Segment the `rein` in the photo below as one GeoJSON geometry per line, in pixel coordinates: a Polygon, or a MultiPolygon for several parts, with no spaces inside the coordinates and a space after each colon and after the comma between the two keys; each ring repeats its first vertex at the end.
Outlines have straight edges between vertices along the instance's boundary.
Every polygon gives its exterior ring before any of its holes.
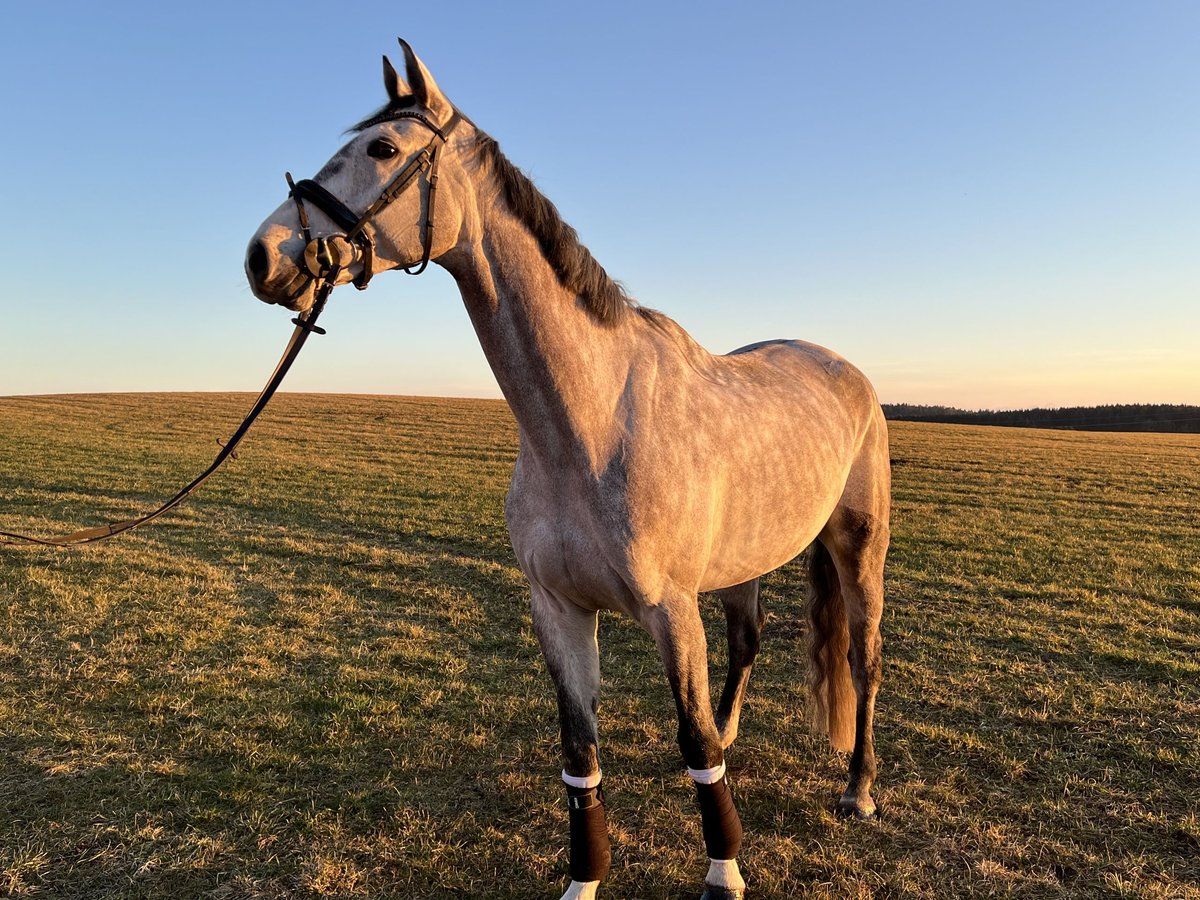
{"type": "Polygon", "coordinates": [[[128,520],[80,530],[52,537],[39,537],[20,533],[0,531],[0,543],[12,544],[21,542],[55,547],[76,546],[100,541],[137,527],[160,516],[180,503],[214,473],[228,457],[232,455],[243,438],[276,391],[312,331],[325,333],[314,325],[334,285],[332,280],[325,280],[318,290],[315,302],[309,310],[294,320],[297,324],[281,359],[246,417],[208,468],[168,500],[150,513],[128,520]]]}
{"type": "Polygon", "coordinates": [[[293,182],[290,172],[285,176],[291,189],[289,196],[296,202],[306,246],[303,259],[307,272],[301,293],[315,281],[317,285],[312,306],[292,320],[296,326],[282,356],[251,409],[210,466],[159,507],[139,517],[49,537],[42,537],[0,530],[0,544],[24,543],[55,547],[78,546],[104,540],[154,520],[182,502],[207,479],[230,457],[275,393],[311,333],[326,334],[316,323],[342,271],[355,263],[361,263],[363,269],[353,282],[360,291],[366,288],[373,274],[374,240],[366,229],[375,217],[399,197],[428,169],[428,198],[422,224],[422,259],[417,267],[403,267],[406,274],[419,275],[428,265],[432,246],[439,149],[462,118],[457,110],[441,130],[421,113],[400,110],[381,121],[413,117],[434,132],[430,142],[385,185],[377,199],[359,216],[355,216],[337,197],[311,179],[293,182]],[[342,235],[312,238],[304,200],[310,201],[346,232],[342,235]],[[348,254],[340,252],[343,246],[352,250],[348,254]]]}

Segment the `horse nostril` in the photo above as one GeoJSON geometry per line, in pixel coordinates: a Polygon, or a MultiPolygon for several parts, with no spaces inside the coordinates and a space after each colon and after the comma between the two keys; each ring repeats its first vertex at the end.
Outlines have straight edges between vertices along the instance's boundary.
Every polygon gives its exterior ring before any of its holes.
{"type": "Polygon", "coordinates": [[[257,281],[263,281],[270,272],[270,263],[266,248],[262,241],[256,241],[250,251],[247,260],[247,266],[250,273],[257,281]]]}

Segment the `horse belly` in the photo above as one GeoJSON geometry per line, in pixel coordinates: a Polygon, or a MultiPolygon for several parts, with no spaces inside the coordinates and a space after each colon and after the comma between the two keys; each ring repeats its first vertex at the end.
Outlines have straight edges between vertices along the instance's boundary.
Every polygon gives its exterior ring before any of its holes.
{"type": "Polygon", "coordinates": [[[759,419],[757,438],[727,445],[738,449],[728,454],[720,472],[710,557],[702,582],[703,591],[740,583],[764,574],[794,559],[815,539],[832,514],[844,490],[855,450],[855,428],[838,427],[838,423],[816,424],[811,420],[781,412],[767,429],[759,419]]]}
{"type": "Polygon", "coordinates": [[[701,590],[712,590],[742,583],[767,573],[794,559],[816,538],[832,514],[840,495],[840,489],[791,501],[785,505],[772,502],[755,503],[753,508],[736,510],[725,516],[716,531],[709,561],[701,585],[701,590]]]}

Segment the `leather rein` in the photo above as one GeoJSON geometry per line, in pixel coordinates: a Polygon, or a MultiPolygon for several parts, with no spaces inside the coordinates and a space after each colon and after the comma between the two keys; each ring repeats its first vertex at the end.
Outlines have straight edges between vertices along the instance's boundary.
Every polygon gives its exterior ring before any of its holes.
{"type": "Polygon", "coordinates": [[[178,505],[203,483],[230,457],[275,393],[311,333],[325,334],[316,324],[341,272],[357,262],[363,267],[352,283],[361,291],[366,288],[372,276],[375,253],[374,239],[368,230],[374,219],[418,180],[422,172],[428,171],[428,189],[422,226],[422,259],[415,267],[403,267],[406,274],[419,275],[428,265],[432,247],[439,150],[463,117],[456,110],[443,128],[438,128],[428,117],[415,111],[400,110],[379,118],[377,123],[407,118],[417,120],[433,133],[429,143],[386,184],[377,198],[357,217],[339,198],[310,178],[294,183],[289,172],[286,176],[290,189],[289,196],[295,201],[305,242],[304,262],[306,278],[296,297],[315,282],[316,288],[313,305],[292,320],[296,327],[278,364],[247,415],[208,468],[156,509],[139,517],[49,537],[42,537],[0,530],[0,544],[24,543],[56,547],[78,546],[103,540],[147,523],[178,505]],[[313,238],[305,205],[307,199],[346,233],[313,238]]]}

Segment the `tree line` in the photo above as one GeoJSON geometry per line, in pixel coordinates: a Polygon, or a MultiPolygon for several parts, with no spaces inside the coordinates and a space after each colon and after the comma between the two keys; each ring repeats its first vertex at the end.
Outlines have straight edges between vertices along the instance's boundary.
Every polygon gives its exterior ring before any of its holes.
{"type": "Polygon", "coordinates": [[[1118,404],[1087,407],[1039,408],[1000,411],[966,410],[946,406],[899,403],[882,405],[888,420],[1097,431],[1123,431],[1185,433],[1200,433],[1200,406],[1171,404],[1118,404]]]}

